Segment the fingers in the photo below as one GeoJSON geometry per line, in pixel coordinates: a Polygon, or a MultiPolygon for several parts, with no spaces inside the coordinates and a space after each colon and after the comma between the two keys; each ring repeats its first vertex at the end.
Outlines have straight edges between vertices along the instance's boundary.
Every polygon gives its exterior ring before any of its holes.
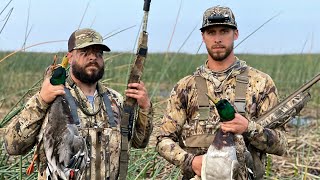
{"type": "Polygon", "coordinates": [[[145,86],[145,85],[143,81],[139,81],[139,83],[131,83],[127,85],[129,86],[133,85],[131,86],[137,86],[142,85],[140,86],[145,86]]]}
{"type": "Polygon", "coordinates": [[[223,132],[231,132],[237,134],[241,134],[246,131],[246,130],[248,126],[248,120],[246,118],[241,115],[236,113],[234,119],[230,121],[224,122],[221,123],[221,128],[223,132]]]}
{"type": "Polygon", "coordinates": [[[125,92],[126,96],[134,98],[138,100],[141,99],[148,99],[148,96],[146,91],[145,90],[133,89],[129,89],[125,90],[125,92]]]}
{"type": "Polygon", "coordinates": [[[64,87],[63,85],[55,85],[55,86],[50,83],[50,79],[49,78],[45,78],[40,91],[40,95],[42,99],[42,100],[48,104],[50,104],[56,97],[60,95],[64,95],[65,94],[64,87]]]}
{"type": "Polygon", "coordinates": [[[221,124],[221,126],[220,126],[222,131],[225,132],[223,133],[230,132],[235,133],[235,128],[229,126],[229,128],[227,125],[221,124]]]}
{"type": "Polygon", "coordinates": [[[132,83],[128,84],[128,88],[131,89],[143,90],[146,91],[146,89],[144,84],[141,80],[140,83],[132,83]]]}
{"type": "Polygon", "coordinates": [[[138,94],[139,92],[139,90],[137,89],[126,89],[125,92],[131,94],[138,94]]]}
{"type": "Polygon", "coordinates": [[[192,162],[192,168],[195,173],[199,176],[201,176],[202,161],[203,155],[198,155],[200,156],[195,156],[192,162]]]}
{"type": "Polygon", "coordinates": [[[145,87],[143,82],[141,80],[140,83],[132,83],[128,84],[128,88],[125,92],[127,96],[135,98],[138,98],[140,96],[145,97],[143,96],[147,96],[147,91],[145,87]]]}
{"type": "Polygon", "coordinates": [[[140,83],[132,83],[128,84],[128,88],[129,89],[125,90],[125,95],[128,97],[135,98],[137,100],[138,104],[141,109],[147,109],[151,107],[151,104],[148,95],[148,93],[145,87],[143,82],[141,80],[140,83]]]}

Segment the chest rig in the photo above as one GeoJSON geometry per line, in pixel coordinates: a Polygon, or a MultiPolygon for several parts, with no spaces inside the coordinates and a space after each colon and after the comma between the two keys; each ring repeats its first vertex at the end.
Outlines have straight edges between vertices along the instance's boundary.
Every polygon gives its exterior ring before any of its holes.
{"type": "MultiPolygon", "coordinates": [[[[246,93],[249,81],[248,76],[248,68],[247,68],[242,72],[236,76],[235,95],[235,99],[233,104],[236,108],[238,113],[242,115],[245,115],[246,97],[246,93]]],[[[207,98],[206,93],[208,93],[208,89],[206,79],[200,76],[195,76],[195,79],[198,97],[197,102],[198,100],[199,112],[199,120],[207,120],[209,115],[210,109],[210,105],[208,97],[207,98]]],[[[185,143],[186,146],[192,148],[208,148],[212,142],[214,138],[214,134],[204,134],[202,135],[190,136],[186,138],[185,143]]]]}
{"type": "MultiPolygon", "coordinates": [[[[236,76],[235,95],[235,99],[233,104],[236,108],[238,113],[242,114],[243,115],[245,114],[246,96],[247,87],[249,82],[248,77],[248,68],[246,68],[243,72],[236,76]]],[[[207,80],[200,76],[196,76],[195,78],[197,91],[198,91],[198,101],[200,117],[208,116],[205,114],[202,115],[202,113],[211,111],[210,110],[209,105],[209,100],[207,96],[206,97],[206,93],[208,93],[208,89],[206,81],[207,80]]]]}
{"type": "MultiPolygon", "coordinates": [[[[265,154],[261,153],[256,150],[251,147],[253,146],[247,146],[248,150],[245,155],[247,168],[249,175],[248,179],[263,179],[264,169],[265,171],[263,159],[265,158],[265,154]]],[[[235,93],[235,99],[233,104],[237,110],[237,114],[238,113],[242,115],[245,116],[246,110],[245,112],[246,102],[246,93],[248,86],[249,82],[248,73],[248,67],[242,72],[236,76],[235,93]]],[[[200,113],[199,119],[208,119],[208,115],[210,111],[209,100],[205,94],[208,93],[208,89],[206,79],[200,76],[196,76],[195,78],[198,95],[199,115],[200,113]]],[[[195,137],[188,137],[186,140],[187,146],[192,147],[197,147],[208,148],[212,142],[214,138],[214,134],[206,134],[201,136],[195,137]]]]}
{"type": "MultiPolygon", "coordinates": [[[[93,127],[80,127],[80,121],[77,110],[78,108],[76,104],[75,100],[68,88],[65,88],[65,95],[70,107],[72,117],[76,122],[79,128],[80,133],[85,139],[88,150],[88,156],[90,159],[87,165],[84,175],[83,179],[89,180],[108,179],[114,179],[118,176],[116,171],[110,172],[115,167],[112,167],[111,158],[115,152],[110,151],[110,143],[115,140],[115,136],[117,132],[117,127],[111,105],[111,102],[108,95],[110,93],[107,91],[101,94],[106,111],[106,114],[108,118],[109,128],[93,127]]],[[[73,89],[75,85],[69,82],[70,85],[73,89]]]]}

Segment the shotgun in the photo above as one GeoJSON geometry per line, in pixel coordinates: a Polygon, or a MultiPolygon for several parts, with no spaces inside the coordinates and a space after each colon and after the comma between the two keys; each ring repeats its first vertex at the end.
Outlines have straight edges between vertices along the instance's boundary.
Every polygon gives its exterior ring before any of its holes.
{"type": "MultiPolygon", "coordinates": [[[[133,133],[133,126],[135,118],[135,114],[137,107],[137,102],[135,98],[125,97],[120,127],[121,129],[121,144],[120,159],[119,180],[126,179],[128,168],[128,164],[129,156],[128,152],[129,148],[129,142],[133,133]]],[[[147,27],[149,10],[150,6],[151,0],[144,0],[144,8],[143,6],[144,14],[142,28],[139,38],[137,51],[135,60],[131,67],[131,71],[129,75],[128,83],[137,83],[139,82],[143,72],[144,66],[145,61],[147,56],[148,46],[147,48],[148,38],[147,27]]]]}
{"type": "Polygon", "coordinates": [[[299,113],[310,99],[311,99],[311,96],[309,92],[309,89],[320,80],[320,73],[313,78],[309,81],[303,85],[287,97],[282,101],[275,106],[257,119],[256,122],[264,127],[272,129],[283,126],[284,125],[289,122],[292,118],[299,114],[299,113]]]}

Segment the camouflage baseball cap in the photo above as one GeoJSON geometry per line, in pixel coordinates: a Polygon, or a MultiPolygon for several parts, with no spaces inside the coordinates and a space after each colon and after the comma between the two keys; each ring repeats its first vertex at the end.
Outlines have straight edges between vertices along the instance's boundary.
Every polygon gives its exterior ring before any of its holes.
{"type": "Polygon", "coordinates": [[[214,25],[226,25],[231,27],[232,28],[237,29],[237,24],[235,20],[235,17],[231,9],[227,7],[217,6],[215,6],[208,9],[204,12],[203,19],[202,27],[199,29],[202,31],[207,27],[214,25]]]}
{"type": "Polygon", "coordinates": [[[69,52],[75,49],[79,49],[93,45],[100,45],[103,51],[110,51],[110,48],[104,44],[103,43],[103,38],[99,33],[92,29],[86,28],[82,29],[79,29],[73,32],[70,37],[68,41],[68,50],[69,52]]]}

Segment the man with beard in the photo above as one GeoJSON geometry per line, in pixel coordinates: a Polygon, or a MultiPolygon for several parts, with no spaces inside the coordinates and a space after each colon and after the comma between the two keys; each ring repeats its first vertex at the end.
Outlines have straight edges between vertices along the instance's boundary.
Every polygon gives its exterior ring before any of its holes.
{"type": "MultiPolygon", "coordinates": [[[[215,133],[220,127],[223,132],[235,133],[235,145],[237,160],[240,165],[236,173],[235,179],[262,179],[265,170],[264,167],[265,153],[281,155],[286,151],[287,145],[287,141],[283,129],[271,129],[265,128],[260,124],[256,123],[255,119],[263,114],[278,103],[277,91],[274,83],[270,76],[249,66],[243,61],[237,58],[234,54],[234,41],[238,39],[239,34],[233,12],[227,7],[216,6],[208,9],[204,12],[201,30],[202,38],[206,46],[208,54],[205,64],[197,68],[193,75],[186,76],[175,85],[168,100],[166,112],[163,118],[160,133],[158,136],[157,149],[160,155],[173,164],[180,167],[183,175],[183,179],[188,179],[201,176],[203,158],[214,138],[215,133]],[[206,93],[217,99],[226,99],[233,105],[236,110],[235,118],[227,122],[220,122],[220,117],[213,103],[206,98],[206,93]]],[[[221,173],[226,168],[232,167],[221,167],[221,173]]],[[[223,154],[216,154],[216,156],[223,156],[223,154]]],[[[228,144],[228,142],[222,142],[222,144],[228,144]]]]}
{"type": "MultiPolygon", "coordinates": [[[[77,30],[71,34],[68,43],[68,52],[66,56],[69,60],[70,67],[68,76],[65,85],[52,85],[50,82],[50,76],[45,77],[40,91],[31,98],[19,115],[15,116],[9,126],[5,139],[7,152],[14,155],[24,154],[30,150],[37,143],[36,154],[39,174],[37,179],[47,179],[50,175],[50,169],[47,168],[47,158],[44,151],[42,133],[48,122],[48,109],[57,96],[64,95],[73,100],[69,101],[70,110],[76,109],[75,114],[72,114],[72,118],[78,122],[79,131],[85,137],[88,148],[90,161],[87,166],[87,170],[85,175],[85,179],[117,179],[119,172],[119,162],[121,139],[120,129],[121,113],[123,109],[123,97],[117,92],[109,87],[103,86],[99,81],[104,75],[104,68],[103,52],[111,50],[103,42],[102,36],[94,30],[86,28],[77,30]],[[71,105],[70,101],[74,101],[74,106],[71,105]]],[[[152,106],[146,89],[143,82],[138,83],[132,83],[127,86],[130,88],[125,91],[125,95],[136,99],[139,106],[135,123],[135,130],[132,136],[131,145],[136,148],[144,148],[147,144],[152,131],[152,121],[153,115],[152,106]]]]}

